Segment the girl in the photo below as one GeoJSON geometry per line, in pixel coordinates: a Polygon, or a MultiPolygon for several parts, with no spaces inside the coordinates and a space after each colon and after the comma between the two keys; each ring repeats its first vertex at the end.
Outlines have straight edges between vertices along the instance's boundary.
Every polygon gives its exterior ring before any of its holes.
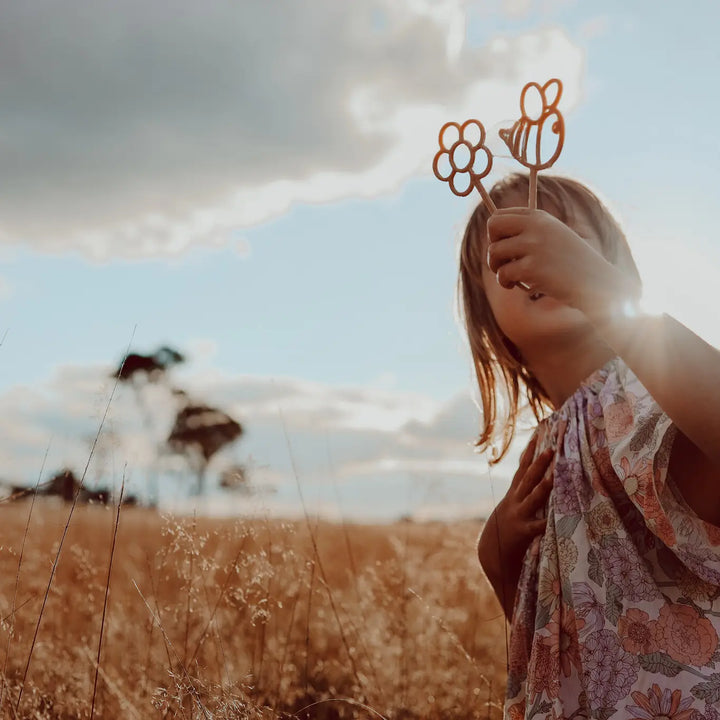
{"type": "Polygon", "coordinates": [[[598,199],[580,183],[557,177],[538,177],[538,210],[527,209],[528,176],[514,175],[495,185],[490,194],[499,209],[492,217],[481,203],[472,214],[461,245],[459,292],[484,411],[478,446],[482,451],[500,442],[493,463],[504,455],[512,439],[522,392],[539,422],[509,490],[484,527],[478,545],[479,559],[512,624],[505,713],[508,718],[679,720],[720,720],[720,479],[720,353],[669,316],[645,316],[638,311],[639,276],[622,231],[598,199]]]}

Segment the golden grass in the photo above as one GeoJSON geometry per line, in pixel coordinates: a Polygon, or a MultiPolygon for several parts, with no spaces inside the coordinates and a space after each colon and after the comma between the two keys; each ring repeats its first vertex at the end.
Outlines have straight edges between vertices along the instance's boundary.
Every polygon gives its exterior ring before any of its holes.
{"type": "Polygon", "coordinates": [[[89,718],[96,672],[98,677],[94,711],[95,718],[419,718],[499,718],[505,673],[505,635],[500,609],[475,560],[474,545],[479,523],[365,525],[313,524],[312,536],[306,522],[255,521],[163,518],[142,508],[122,509],[115,549],[99,667],[97,659],[115,518],[114,508],[76,507],[38,631],[17,715],[15,710],[53,560],[68,516],[68,507],[38,501],[34,508],[20,571],[15,614],[11,615],[19,556],[30,502],[0,504],[0,649],[9,648],[2,690],[1,718],[89,718]]]}

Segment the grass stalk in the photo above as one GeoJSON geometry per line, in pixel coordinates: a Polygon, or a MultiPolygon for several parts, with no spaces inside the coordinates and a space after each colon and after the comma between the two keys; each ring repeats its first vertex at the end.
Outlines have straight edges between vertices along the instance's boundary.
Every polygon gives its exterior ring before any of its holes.
{"type": "Polygon", "coordinates": [[[351,698],[332,698],[314,702],[302,708],[298,711],[298,714],[306,711],[311,708],[331,703],[343,703],[360,708],[383,720],[389,720],[387,718],[370,706],[366,704],[351,698]]]}
{"type": "MultiPolygon", "coordinates": [[[[349,535],[348,526],[344,513],[340,512],[341,524],[351,573],[353,580],[353,585],[360,615],[361,624],[363,627],[367,626],[367,621],[359,588],[359,576],[352,546],[349,535]]],[[[368,649],[362,634],[356,632],[355,636],[367,665],[370,669],[376,689],[381,687],[380,680],[368,649]]],[[[325,436],[329,470],[332,478],[334,491],[339,509],[341,506],[340,498],[335,477],[334,466],[331,455],[327,434],[325,436]]]]}
{"type": "Polygon", "coordinates": [[[96,697],[101,658],[102,643],[103,639],[108,602],[110,586],[111,575],[115,550],[121,510],[125,487],[125,468],[123,472],[122,484],[118,501],[113,533],[112,542],[108,566],[101,622],[93,689],[91,707],[90,720],[94,719],[96,697]]]}
{"type": "Polygon", "coordinates": [[[308,590],[308,598],[306,618],[306,627],[304,643],[304,695],[308,696],[309,676],[309,657],[310,635],[310,621],[312,606],[312,601],[314,589],[315,567],[315,561],[311,559],[310,564],[310,580],[308,590]]]}
{"type": "MultiPolygon", "coordinates": [[[[15,708],[17,713],[19,710],[31,662],[41,623],[59,560],[77,502],[84,485],[85,480],[90,463],[93,457],[113,399],[119,383],[120,372],[118,372],[109,398],[96,434],[84,469],[77,489],[74,495],[66,522],[53,563],[31,644],[15,708]]],[[[135,333],[134,329],[124,357],[127,357],[135,333]]]]}
{"type": "Polygon", "coordinates": [[[10,644],[15,631],[15,616],[17,609],[17,597],[21,568],[27,539],[34,506],[37,495],[38,488],[46,463],[51,443],[48,443],[33,494],[21,544],[13,592],[13,596],[10,615],[10,620],[11,624],[8,635],[2,673],[2,683],[0,686],[0,714],[4,705],[4,695],[6,683],[6,676],[10,652],[10,644]]]}
{"type": "Polygon", "coordinates": [[[192,665],[203,642],[216,616],[220,604],[226,592],[233,574],[237,569],[241,557],[245,550],[245,546],[247,541],[247,534],[243,538],[239,548],[231,565],[231,569],[227,574],[224,582],[211,613],[205,626],[195,645],[195,648],[188,664],[192,665]]]}
{"type": "Polygon", "coordinates": [[[158,627],[165,640],[168,651],[172,651],[178,661],[178,665],[184,677],[191,695],[194,700],[206,719],[211,720],[211,716],[201,700],[194,683],[183,662],[178,651],[176,650],[166,632],[159,618],[154,615],[153,611],[136,582],[132,581],[135,588],[153,619],[158,625],[158,627]]]}
{"type": "Polygon", "coordinates": [[[87,654],[88,660],[95,666],[101,677],[105,686],[109,691],[118,701],[123,708],[123,711],[127,713],[126,717],[130,717],[136,720],[142,720],[143,716],[128,698],[127,693],[120,688],[119,683],[113,680],[104,669],[99,666],[97,662],[97,658],[92,656],[88,649],[87,654]]]}
{"type": "MultiPolygon", "coordinates": [[[[157,599],[157,589],[154,580],[154,575],[151,567],[149,558],[146,553],[146,561],[148,569],[148,574],[156,610],[158,620],[156,621],[155,616],[151,613],[152,628],[156,625],[162,629],[160,610],[157,599]]],[[[168,663],[168,667],[172,670],[172,659],[170,655],[170,651],[164,631],[162,634],[165,644],[166,655],[168,663]]],[[[145,599],[141,593],[141,597],[145,600],[145,599]]]]}
{"type": "Polygon", "coordinates": [[[290,619],[285,637],[283,652],[278,670],[278,677],[276,691],[272,708],[274,712],[277,707],[277,702],[280,697],[284,669],[287,658],[289,648],[295,619],[295,615],[300,593],[298,587],[298,592],[294,595],[290,615],[290,619]]]}
{"type": "Polygon", "coordinates": [[[317,543],[316,534],[313,530],[302,491],[292,449],[284,420],[281,416],[283,431],[289,452],[294,475],[314,554],[323,584],[326,589],[331,608],[337,624],[343,646],[347,654],[351,669],[359,688],[364,689],[365,684],[361,678],[342,623],[337,608],[321,559],[317,543]]]}
{"type": "Polygon", "coordinates": [[[405,708],[407,699],[407,682],[406,682],[408,666],[408,607],[407,574],[408,536],[408,526],[404,525],[403,550],[403,555],[400,565],[402,569],[401,586],[400,585],[401,597],[400,601],[401,615],[401,621],[400,626],[401,630],[400,643],[399,674],[398,683],[399,687],[400,707],[405,708]]]}
{"type": "Polygon", "coordinates": [[[424,599],[413,589],[409,587],[408,592],[420,601],[430,615],[451,641],[456,648],[465,659],[474,669],[478,671],[479,675],[486,683],[490,681],[480,672],[475,659],[469,653],[456,633],[451,630],[446,624],[440,615],[436,613],[424,599]]]}
{"type": "MultiPolygon", "coordinates": [[[[183,647],[183,664],[187,664],[187,657],[190,619],[191,611],[191,604],[194,579],[194,559],[195,555],[193,546],[191,548],[190,554],[188,583],[185,620],[185,631],[183,647]]],[[[196,510],[194,510],[191,537],[192,544],[196,541],[196,533],[197,523],[196,510]]]]}

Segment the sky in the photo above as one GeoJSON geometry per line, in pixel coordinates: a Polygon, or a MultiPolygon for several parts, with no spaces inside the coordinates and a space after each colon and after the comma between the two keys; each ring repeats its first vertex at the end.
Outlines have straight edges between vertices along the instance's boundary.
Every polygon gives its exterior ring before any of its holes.
{"type": "Polygon", "coordinates": [[[148,478],[159,478],[163,507],[220,514],[244,512],[296,515],[301,511],[361,519],[452,517],[485,514],[508,486],[525,434],[505,462],[492,470],[472,448],[479,421],[468,355],[454,309],[457,242],[477,197],[457,198],[430,171],[442,123],[476,117],[485,124],[496,159],[490,182],[515,169],[496,132],[514,121],[523,84],[558,77],[564,82],[565,147],[553,170],[590,184],[621,221],[643,274],[648,305],[671,313],[715,345],[720,344],[714,293],[720,282],[715,204],[720,147],[717,136],[720,7],[709,0],[686,3],[550,0],[273,0],[98,3],[0,0],[0,482],[29,485],[69,465],[91,485],[118,485],[125,474],[131,492],[146,493],[148,478]],[[220,408],[243,423],[244,436],[210,463],[208,498],[187,498],[190,482],[182,458],[160,452],[178,408],[170,386],[184,389],[193,400],[220,408]],[[187,355],[164,384],[117,388],[110,375],[128,350],[150,354],[165,344],[187,355]],[[233,498],[216,489],[218,473],[233,463],[246,465],[256,495],[233,498]]]}

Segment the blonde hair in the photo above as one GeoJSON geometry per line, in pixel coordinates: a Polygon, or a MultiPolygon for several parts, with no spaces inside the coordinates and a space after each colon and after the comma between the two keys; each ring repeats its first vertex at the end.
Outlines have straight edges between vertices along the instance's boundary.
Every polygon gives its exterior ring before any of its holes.
{"type": "MultiPolygon", "coordinates": [[[[513,344],[502,332],[493,315],[483,287],[482,270],[485,259],[483,244],[489,212],[482,201],[475,209],[466,226],[460,249],[458,287],[458,307],[467,332],[474,369],[478,383],[482,408],[481,429],[474,446],[481,452],[493,447],[492,464],[499,462],[506,453],[512,441],[520,410],[521,394],[525,397],[537,421],[546,416],[551,407],[548,396],[540,384],[523,364],[520,354],[513,344]],[[503,418],[498,420],[498,400],[504,396],[507,406],[503,418]]],[[[640,282],[640,277],[625,236],[619,225],[596,195],[579,182],[561,177],[542,174],[538,176],[538,208],[550,212],[566,223],[579,212],[596,232],[603,256],[610,262],[631,274],[640,282]]],[[[517,173],[505,177],[493,186],[490,195],[498,207],[506,207],[508,198],[515,196],[528,197],[529,175],[517,173]]]]}

